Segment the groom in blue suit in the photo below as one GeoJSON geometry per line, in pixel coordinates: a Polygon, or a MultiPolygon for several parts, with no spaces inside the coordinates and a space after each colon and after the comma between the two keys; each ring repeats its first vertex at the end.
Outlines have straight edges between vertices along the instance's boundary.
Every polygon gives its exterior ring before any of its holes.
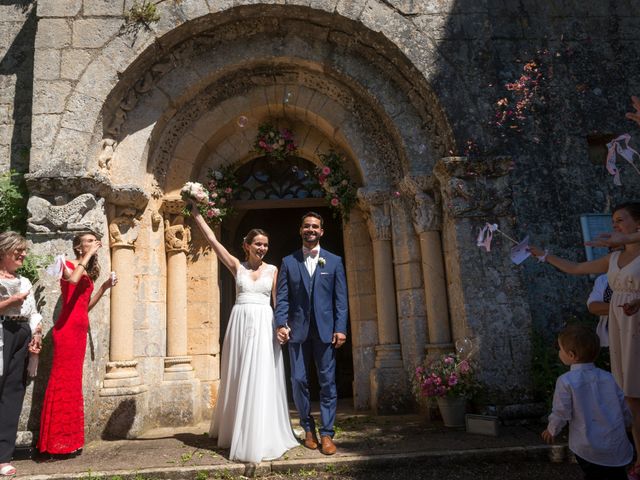
{"type": "Polygon", "coordinates": [[[323,218],[315,212],[309,212],[303,216],[300,231],[303,247],[283,259],[277,282],[277,297],[275,315],[277,337],[281,344],[288,342],[290,358],[293,397],[300,416],[300,423],[305,431],[304,445],[312,450],[318,448],[315,420],[310,413],[310,400],[307,375],[313,362],[316,366],[320,388],[320,408],[322,425],[319,430],[321,437],[321,452],[330,456],[337,451],[333,440],[337,401],[337,392],[335,380],[335,349],[340,348],[346,340],[348,314],[346,277],[341,258],[321,248],[319,242],[323,234],[323,218]]]}

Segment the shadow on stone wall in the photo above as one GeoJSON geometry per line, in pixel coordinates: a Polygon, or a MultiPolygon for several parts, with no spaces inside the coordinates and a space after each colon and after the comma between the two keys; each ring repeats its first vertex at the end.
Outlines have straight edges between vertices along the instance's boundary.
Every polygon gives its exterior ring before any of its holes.
{"type": "MultiPolygon", "coordinates": [[[[579,217],[585,213],[606,212],[619,201],[638,199],[638,177],[629,172],[621,187],[614,187],[604,167],[604,155],[595,162],[590,157],[588,138],[594,135],[617,135],[628,131],[640,140],[636,126],[624,119],[624,112],[631,110],[629,96],[640,94],[637,18],[640,10],[627,2],[555,2],[492,0],[452,0],[433,5],[438,13],[416,17],[417,26],[435,41],[428,46],[437,52],[433,74],[427,79],[437,93],[454,131],[457,147],[453,153],[477,158],[501,155],[513,157],[515,167],[508,177],[513,214],[500,219],[494,210],[468,219],[467,232],[474,240],[479,227],[486,222],[497,222],[514,237],[521,239],[529,233],[531,244],[548,246],[555,254],[577,261],[585,260],[579,217]],[[524,70],[530,61],[541,74],[535,93],[526,107],[521,120],[498,124],[499,100],[507,98],[511,109],[516,109],[518,87],[510,89],[506,86],[537,75],[524,70]]],[[[509,244],[497,238],[490,253],[480,252],[471,241],[461,247],[467,269],[460,282],[474,276],[477,282],[486,281],[509,300],[519,296],[531,311],[531,320],[528,324],[510,312],[499,311],[499,296],[487,296],[488,289],[470,293],[464,308],[475,329],[490,337],[479,354],[485,358],[496,356],[488,364],[513,363],[511,348],[524,358],[520,346],[527,349],[532,325],[550,333],[549,338],[573,315],[585,315],[590,282],[588,278],[567,275],[531,259],[518,267],[509,264],[509,244]],[[510,271],[516,271],[521,278],[517,285],[508,278],[510,271]]],[[[454,334],[461,335],[463,328],[453,316],[454,334]]]]}
{"type": "MultiPolygon", "coordinates": [[[[0,0],[0,6],[12,6],[26,14],[23,25],[6,52],[0,60],[0,77],[4,76],[8,77],[15,76],[12,116],[13,129],[11,141],[9,167],[18,171],[24,172],[28,170],[29,164],[29,152],[31,147],[32,111],[34,72],[34,55],[37,24],[36,9],[33,0],[0,0]]],[[[7,23],[7,18],[2,20],[7,23]]]]}
{"type": "Polygon", "coordinates": [[[119,403],[110,416],[101,435],[102,440],[113,440],[117,439],[128,438],[136,416],[137,412],[136,402],[132,399],[125,399],[119,403]]]}

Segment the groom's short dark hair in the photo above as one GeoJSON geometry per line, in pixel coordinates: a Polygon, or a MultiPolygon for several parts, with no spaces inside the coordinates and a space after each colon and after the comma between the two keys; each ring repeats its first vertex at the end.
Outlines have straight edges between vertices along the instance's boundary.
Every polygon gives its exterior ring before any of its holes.
{"type": "Polygon", "coordinates": [[[309,217],[313,217],[318,219],[319,221],[320,219],[321,228],[323,228],[323,223],[324,221],[322,216],[318,213],[313,211],[309,211],[302,216],[301,221],[301,225],[305,223],[304,222],[305,218],[309,217]]]}

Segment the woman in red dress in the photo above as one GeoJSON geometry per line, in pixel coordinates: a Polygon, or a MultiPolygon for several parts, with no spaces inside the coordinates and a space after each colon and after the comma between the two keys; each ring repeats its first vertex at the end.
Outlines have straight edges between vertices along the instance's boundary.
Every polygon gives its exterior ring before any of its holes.
{"type": "Polygon", "coordinates": [[[61,285],[63,305],[59,316],[52,329],[53,341],[53,357],[52,368],[45,395],[41,419],[38,447],[39,452],[53,454],[68,454],[79,453],[84,444],[84,411],[82,385],[84,359],[89,322],[88,313],[107,290],[115,284],[115,276],[108,278],[93,296],[94,284],[100,273],[97,252],[101,247],[101,242],[91,233],[76,235],[73,241],[73,247],[76,257],[75,261],[66,261],[62,272],[61,285]]]}

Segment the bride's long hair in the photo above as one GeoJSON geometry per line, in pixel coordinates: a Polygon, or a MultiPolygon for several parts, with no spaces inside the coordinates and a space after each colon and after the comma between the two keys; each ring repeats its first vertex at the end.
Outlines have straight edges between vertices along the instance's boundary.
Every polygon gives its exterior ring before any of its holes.
{"type": "Polygon", "coordinates": [[[245,255],[245,261],[248,261],[249,257],[248,246],[250,246],[256,236],[260,235],[264,236],[269,240],[269,234],[261,229],[256,228],[250,230],[243,239],[242,247],[245,255]]]}

